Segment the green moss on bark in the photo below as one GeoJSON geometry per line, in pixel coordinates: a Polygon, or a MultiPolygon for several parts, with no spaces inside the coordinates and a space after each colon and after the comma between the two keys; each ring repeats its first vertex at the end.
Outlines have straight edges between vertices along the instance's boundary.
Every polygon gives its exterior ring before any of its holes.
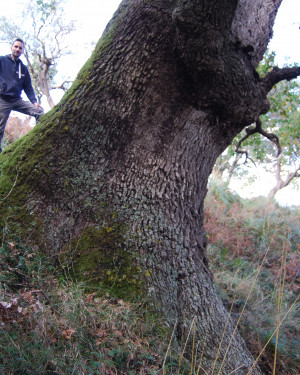
{"type": "MultiPolygon", "coordinates": [[[[70,103],[75,96],[75,94],[88,79],[89,73],[94,63],[107,47],[112,40],[112,33],[114,28],[111,28],[104,39],[100,40],[95,51],[81,70],[75,82],[59,104],[53,109],[43,116],[40,123],[28,134],[17,141],[0,155],[0,222],[4,222],[9,217],[13,227],[21,226],[26,231],[32,221],[32,218],[26,205],[29,196],[32,198],[35,187],[39,181],[46,176],[51,174],[48,157],[51,153],[55,145],[57,137],[65,135],[69,130],[69,123],[72,123],[72,119],[65,120],[64,113],[59,110],[64,106],[75,104],[70,103]]],[[[65,185],[66,191],[70,188],[65,185]]]]}
{"type": "Polygon", "coordinates": [[[144,291],[143,273],[138,265],[135,254],[130,252],[124,245],[124,226],[117,224],[110,226],[89,227],[84,229],[80,236],[74,238],[68,246],[64,248],[60,257],[62,263],[69,264],[69,269],[72,277],[79,281],[83,281],[89,287],[99,287],[117,297],[129,300],[134,300],[142,296],[144,291]]]}
{"type": "MultiPolygon", "coordinates": [[[[43,237],[48,228],[47,217],[40,217],[39,207],[52,199],[51,192],[59,192],[66,206],[73,201],[77,203],[75,212],[84,212],[89,219],[95,214],[95,207],[91,196],[85,197],[83,201],[78,203],[77,199],[80,195],[84,185],[89,181],[89,172],[84,169],[78,160],[76,172],[68,177],[68,170],[63,174],[63,169],[69,167],[65,153],[53,153],[58,141],[71,131],[73,122],[77,119],[78,113],[73,109],[80,105],[84,85],[85,93],[96,85],[92,77],[92,71],[103,54],[108,54],[115,33],[122,20],[123,14],[119,12],[97,45],[93,53],[79,73],[73,85],[58,105],[42,117],[41,121],[31,132],[8,148],[0,157],[0,225],[8,225],[11,231],[16,233],[25,240],[30,237],[30,243],[41,245],[41,251],[50,251],[43,248],[43,237]],[[59,163],[62,173],[63,179],[58,177],[55,172],[57,165],[53,162],[60,158],[64,162],[59,163]],[[64,115],[67,110],[68,116],[64,115]]],[[[124,244],[124,226],[115,223],[107,226],[100,224],[84,229],[79,237],[73,238],[70,243],[65,246],[64,252],[73,251],[72,257],[74,276],[82,281],[88,279],[90,284],[97,284],[110,289],[116,295],[122,297],[135,296],[141,293],[144,273],[138,267],[135,257],[124,244]]],[[[101,193],[101,189],[94,186],[92,191],[94,196],[101,193]]],[[[77,154],[72,154],[72,159],[81,157],[80,149],[76,149],[77,154]]],[[[61,206],[52,205],[51,209],[59,211],[61,206]]],[[[96,176],[100,182],[100,176],[103,171],[99,170],[96,176]]],[[[101,218],[96,217],[95,222],[102,223],[101,218]]],[[[94,170],[92,179],[96,180],[94,170]]]]}

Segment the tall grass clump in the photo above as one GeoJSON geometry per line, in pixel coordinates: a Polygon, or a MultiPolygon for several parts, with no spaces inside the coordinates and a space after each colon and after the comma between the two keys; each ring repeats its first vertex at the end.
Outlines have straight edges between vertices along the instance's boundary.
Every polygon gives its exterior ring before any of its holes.
{"type": "Polygon", "coordinates": [[[300,315],[298,298],[300,277],[300,210],[296,208],[291,209],[281,207],[272,201],[261,197],[254,200],[232,199],[232,194],[225,185],[220,182],[213,181],[213,186],[208,193],[205,204],[205,225],[209,242],[208,252],[219,293],[228,309],[233,304],[232,315],[236,320],[240,319],[239,328],[253,354],[260,357],[260,364],[265,374],[300,374],[300,342],[299,338],[300,324],[300,315]],[[248,293],[252,287],[252,293],[247,302],[247,308],[244,309],[248,293]],[[223,199],[227,192],[231,198],[223,199]],[[243,310],[243,318],[239,318],[243,310]],[[218,189],[214,185],[219,184],[218,189]]]}
{"type": "MultiPolygon", "coordinates": [[[[163,320],[159,318],[142,302],[134,304],[113,297],[96,288],[92,290],[84,285],[70,280],[61,270],[61,266],[20,242],[6,233],[0,240],[0,375],[14,375],[75,374],[80,375],[91,374],[95,375],[126,374],[153,374],[161,369],[170,334],[163,320]]],[[[170,354],[165,364],[167,370],[171,366],[170,354]]]]}

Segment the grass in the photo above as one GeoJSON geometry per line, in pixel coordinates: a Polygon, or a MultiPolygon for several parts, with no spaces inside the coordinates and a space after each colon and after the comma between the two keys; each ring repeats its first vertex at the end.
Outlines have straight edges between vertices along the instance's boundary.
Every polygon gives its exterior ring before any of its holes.
{"type": "MultiPolygon", "coordinates": [[[[101,289],[87,287],[82,283],[73,281],[69,278],[65,268],[39,253],[38,249],[29,248],[4,227],[0,239],[0,374],[41,375],[47,374],[108,375],[112,374],[193,375],[205,374],[201,366],[206,344],[200,348],[195,341],[196,325],[192,322],[189,332],[185,332],[190,342],[184,341],[176,348],[174,336],[176,326],[169,328],[162,318],[156,315],[143,301],[132,303],[114,297],[101,289]],[[185,358],[187,347],[192,351],[190,362],[185,358]]],[[[210,188],[205,204],[205,225],[210,243],[208,253],[218,292],[253,354],[258,360],[264,374],[296,375],[300,372],[299,333],[299,304],[296,297],[299,292],[300,238],[299,210],[291,210],[279,207],[272,202],[262,199],[247,201],[232,193],[223,184],[210,188]]],[[[209,375],[219,374],[221,370],[216,361],[209,375]]]]}
{"type": "MultiPolygon", "coordinates": [[[[26,274],[23,265],[20,269],[15,261],[18,270],[17,279],[13,274],[10,280],[6,279],[2,282],[1,295],[0,320],[3,324],[0,336],[1,347],[0,362],[0,374],[105,374],[128,373],[132,370],[134,374],[149,374],[156,369],[161,361],[160,350],[163,354],[164,329],[149,311],[143,307],[134,305],[107,296],[97,297],[97,291],[88,294],[82,284],[77,285],[67,280],[60,283],[51,274],[46,279],[44,274],[41,279],[31,271],[26,274]],[[26,278],[26,284],[21,286],[19,277],[22,268],[22,277],[26,278]]],[[[10,245],[5,243],[4,248],[10,245]]]]}
{"type": "Polygon", "coordinates": [[[178,364],[173,353],[173,347],[166,356],[170,334],[168,326],[143,303],[130,303],[112,296],[97,289],[92,290],[83,284],[71,281],[66,274],[49,259],[27,247],[6,233],[0,243],[0,269],[1,273],[0,296],[0,374],[40,375],[47,374],[99,374],[103,375],[118,374],[156,374],[164,367],[165,374],[171,374],[178,364]]]}
{"type": "Polygon", "coordinates": [[[234,194],[223,184],[216,181],[211,182],[220,186],[211,188],[206,199],[206,228],[210,242],[208,252],[219,293],[228,310],[233,304],[232,315],[238,321],[247,300],[247,306],[239,323],[239,328],[254,356],[258,356],[262,348],[268,343],[261,357],[260,364],[265,374],[298,374],[300,370],[300,342],[299,337],[300,317],[299,304],[296,297],[299,293],[300,241],[300,214],[299,209],[289,209],[280,207],[273,202],[263,198],[252,200],[244,200],[234,194]],[[248,301],[248,291],[253,289],[248,301]],[[287,311],[289,315],[281,322],[287,311]]]}

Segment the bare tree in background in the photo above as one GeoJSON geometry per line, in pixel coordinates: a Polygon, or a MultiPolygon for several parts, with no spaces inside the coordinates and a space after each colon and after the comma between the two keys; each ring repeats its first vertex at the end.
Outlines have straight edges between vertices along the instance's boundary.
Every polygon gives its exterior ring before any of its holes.
{"type": "Polygon", "coordinates": [[[15,38],[22,38],[25,43],[25,47],[24,56],[33,81],[33,85],[38,97],[40,97],[44,94],[51,109],[55,104],[50,93],[52,89],[61,89],[65,91],[68,87],[69,81],[62,82],[59,85],[55,84],[55,77],[57,73],[56,66],[59,59],[70,52],[64,38],[74,30],[74,22],[65,20],[63,5],[64,0],[35,0],[33,1],[28,1],[22,13],[21,22],[15,23],[11,20],[4,17],[0,17],[0,28],[1,34],[0,39],[11,44],[15,38]]]}

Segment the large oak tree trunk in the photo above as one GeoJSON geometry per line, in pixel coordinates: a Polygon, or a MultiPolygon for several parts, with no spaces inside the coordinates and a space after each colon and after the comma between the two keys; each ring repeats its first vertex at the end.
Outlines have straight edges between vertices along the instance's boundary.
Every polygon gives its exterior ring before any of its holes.
{"type": "MultiPolygon", "coordinates": [[[[217,296],[205,253],[206,241],[203,225],[203,206],[208,178],[216,159],[241,129],[255,121],[260,114],[268,110],[267,94],[280,73],[260,80],[254,69],[265,51],[271,32],[271,28],[280,0],[228,0],[168,1],[124,0],[108,26],[94,53],[65,97],[34,131],[1,157],[2,173],[0,181],[1,205],[1,219],[10,222],[10,226],[20,223],[31,233],[30,239],[50,253],[74,251],[79,248],[84,252],[84,244],[78,245],[90,233],[88,248],[102,247],[99,228],[106,228],[107,233],[122,227],[122,235],[114,237],[115,244],[136,263],[144,276],[144,289],[172,324],[178,323],[178,337],[196,318],[199,347],[206,346],[203,366],[210,374],[222,335],[226,329],[217,362],[221,374],[227,374],[236,369],[235,374],[247,374],[253,361],[231,321],[227,322],[228,314],[217,296]]],[[[261,373],[256,367],[252,374],[261,373]]],[[[289,71],[284,74],[300,74],[289,71]]]]}

